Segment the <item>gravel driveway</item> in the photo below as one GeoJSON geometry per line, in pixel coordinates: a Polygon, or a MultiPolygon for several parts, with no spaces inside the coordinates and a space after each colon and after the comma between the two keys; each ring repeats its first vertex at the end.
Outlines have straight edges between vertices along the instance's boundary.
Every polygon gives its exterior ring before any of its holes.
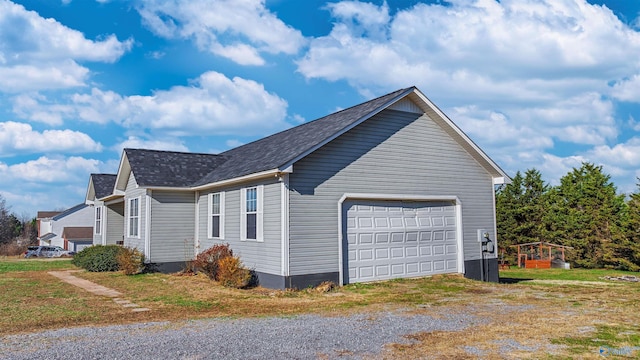
{"type": "Polygon", "coordinates": [[[472,316],[461,314],[451,314],[436,318],[400,310],[332,317],[312,315],[250,319],[218,319],[176,322],[164,322],[117,326],[72,328],[9,336],[0,338],[0,358],[5,359],[187,359],[302,359],[325,358],[356,359],[381,357],[385,344],[409,342],[404,335],[420,332],[442,330],[460,330],[483,321],[472,316]]]}

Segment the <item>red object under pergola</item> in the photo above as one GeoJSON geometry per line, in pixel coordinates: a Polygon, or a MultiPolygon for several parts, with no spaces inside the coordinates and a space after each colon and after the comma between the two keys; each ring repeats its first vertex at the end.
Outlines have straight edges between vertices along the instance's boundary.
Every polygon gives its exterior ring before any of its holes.
{"type": "Polygon", "coordinates": [[[557,250],[555,253],[560,255],[560,259],[565,263],[565,249],[572,249],[572,247],[555,244],[544,242],[533,242],[521,244],[511,245],[518,248],[518,267],[522,267],[524,261],[524,268],[550,268],[553,257],[553,250],[557,250]]]}

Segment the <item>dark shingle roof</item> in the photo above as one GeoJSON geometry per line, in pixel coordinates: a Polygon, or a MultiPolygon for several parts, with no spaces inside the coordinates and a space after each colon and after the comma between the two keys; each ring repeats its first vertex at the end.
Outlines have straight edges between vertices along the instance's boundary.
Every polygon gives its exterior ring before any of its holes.
{"type": "Polygon", "coordinates": [[[226,161],[226,157],[218,155],[151,150],[137,149],[123,149],[126,155],[138,185],[143,186],[180,187],[186,187],[190,186],[209,173],[226,161]]]}
{"type": "Polygon", "coordinates": [[[99,199],[112,194],[117,176],[118,175],[112,174],[91,174],[91,178],[93,183],[95,194],[95,198],[99,199]]]}
{"type": "Polygon", "coordinates": [[[52,217],[52,219],[56,221],[64,217],[82,209],[88,206],[88,205],[82,203],[74,206],[68,209],[63,211],[52,217]]]}
{"type": "Polygon", "coordinates": [[[228,160],[197,181],[193,186],[199,186],[218,181],[230,179],[250,174],[277,168],[286,164],[317,146],[364,117],[379,109],[409,89],[401,89],[391,93],[355,106],[281,132],[253,142],[227,151],[220,154],[228,160]]]}
{"type": "Polygon", "coordinates": [[[64,227],[62,236],[69,240],[80,239],[93,239],[93,227],[64,227]]]}

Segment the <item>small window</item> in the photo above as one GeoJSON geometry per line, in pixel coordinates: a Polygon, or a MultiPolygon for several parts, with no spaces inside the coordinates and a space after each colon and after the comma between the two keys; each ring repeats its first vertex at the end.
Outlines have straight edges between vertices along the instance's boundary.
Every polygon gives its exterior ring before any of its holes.
{"type": "Polygon", "coordinates": [[[95,219],[94,230],[95,234],[99,235],[101,234],[102,218],[102,208],[103,207],[99,206],[95,208],[95,219]]]}
{"type": "Polygon", "coordinates": [[[224,193],[215,193],[213,194],[209,194],[209,229],[208,233],[210,238],[217,238],[219,239],[224,238],[224,193]]]}
{"type": "Polygon", "coordinates": [[[246,239],[257,239],[257,188],[246,189],[246,239]]]}
{"type": "Polygon", "coordinates": [[[260,186],[243,189],[241,201],[241,240],[252,240],[263,241],[262,226],[262,199],[263,187],[261,184],[260,186]]]}
{"type": "Polygon", "coordinates": [[[129,200],[129,205],[128,230],[128,237],[139,237],[140,228],[139,215],[140,198],[133,198],[129,200]]]}

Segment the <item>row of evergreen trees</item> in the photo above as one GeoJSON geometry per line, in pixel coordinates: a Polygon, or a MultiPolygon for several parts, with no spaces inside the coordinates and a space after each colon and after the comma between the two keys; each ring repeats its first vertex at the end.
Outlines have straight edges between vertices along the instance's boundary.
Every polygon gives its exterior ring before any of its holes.
{"type": "Polygon", "coordinates": [[[497,227],[500,250],[499,256],[503,256],[513,263],[518,249],[509,245],[541,241],[574,247],[567,254],[567,259],[574,267],[595,268],[611,268],[635,271],[640,271],[640,182],[636,192],[628,197],[616,193],[616,189],[608,174],[603,173],[602,168],[591,163],[583,163],[580,168],[575,168],[560,179],[560,185],[550,186],[543,181],[540,171],[533,169],[527,170],[523,176],[519,171],[509,184],[498,189],[496,195],[497,227]]]}

